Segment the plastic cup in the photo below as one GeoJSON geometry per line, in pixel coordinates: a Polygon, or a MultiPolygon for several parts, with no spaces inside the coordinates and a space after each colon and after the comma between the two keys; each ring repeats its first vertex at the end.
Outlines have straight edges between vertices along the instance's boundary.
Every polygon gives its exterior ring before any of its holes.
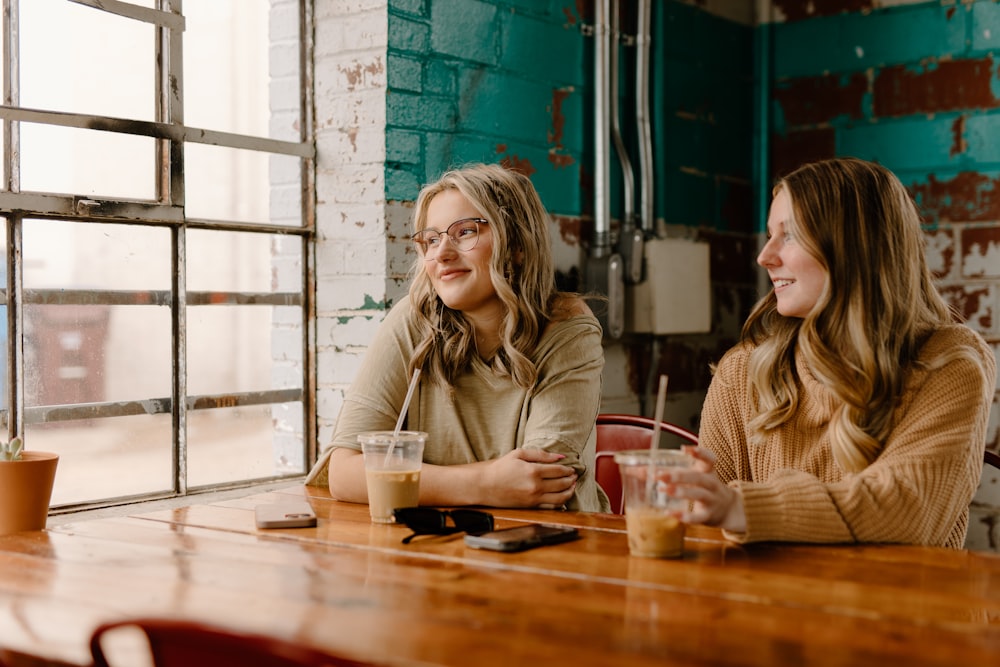
{"type": "Polygon", "coordinates": [[[615,459],[621,474],[624,499],[624,506],[630,554],[634,556],[656,558],[674,558],[683,556],[685,527],[679,516],[687,507],[687,500],[673,497],[667,494],[663,484],[655,483],[660,473],[672,469],[691,466],[694,459],[678,450],[654,449],[615,452],[615,459]],[[654,481],[648,482],[651,473],[654,481]]]}
{"type": "Polygon", "coordinates": [[[418,506],[420,473],[426,432],[400,431],[395,437],[392,431],[359,433],[358,440],[362,447],[371,519],[376,523],[394,523],[393,509],[418,506]]]}

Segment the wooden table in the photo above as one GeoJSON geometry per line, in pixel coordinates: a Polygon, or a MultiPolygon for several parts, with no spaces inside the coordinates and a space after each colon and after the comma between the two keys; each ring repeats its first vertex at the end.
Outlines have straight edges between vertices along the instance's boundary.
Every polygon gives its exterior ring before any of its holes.
{"type": "Polygon", "coordinates": [[[403,526],[370,524],[367,506],[334,502],[324,490],[297,486],[233,500],[60,525],[46,531],[0,537],[0,658],[14,664],[87,664],[89,634],[100,622],[140,615],[184,617],[288,638],[348,656],[390,665],[617,665],[1000,665],[1000,557],[993,554],[894,546],[731,545],[712,529],[690,528],[683,560],[630,558],[621,516],[543,511],[495,510],[498,528],[533,520],[579,526],[584,539],[516,554],[485,552],[466,548],[460,536],[399,542],[409,531],[403,526]],[[254,525],[254,505],[306,495],[320,517],[317,528],[258,531],[254,525]]]}

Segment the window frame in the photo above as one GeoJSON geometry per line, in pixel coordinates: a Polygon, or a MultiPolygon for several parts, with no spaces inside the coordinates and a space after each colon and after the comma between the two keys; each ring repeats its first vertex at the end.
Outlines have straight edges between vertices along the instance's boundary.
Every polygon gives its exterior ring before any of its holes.
{"type": "MultiPolygon", "coordinates": [[[[65,0],[125,18],[152,24],[156,29],[156,122],[26,108],[19,106],[19,0],[3,0],[3,98],[0,109],[5,177],[0,196],[0,213],[7,227],[6,288],[0,296],[0,305],[7,305],[8,403],[0,408],[0,428],[6,425],[8,439],[24,433],[25,424],[143,414],[153,406],[156,414],[172,414],[172,496],[188,495],[187,470],[187,416],[193,410],[302,401],[303,413],[303,459],[306,470],[316,457],[315,288],[315,149],[312,89],[312,0],[296,0],[299,24],[299,141],[288,141],[185,126],[183,115],[183,0],[157,0],[157,8],[145,8],[118,0],[65,0]],[[169,304],[171,311],[171,397],[25,408],[24,303],[96,303],[114,305],[169,304]],[[22,224],[25,219],[53,219],[72,222],[147,225],[170,228],[172,283],[169,291],[57,290],[23,289],[22,224]],[[302,307],[302,388],[195,396],[187,395],[186,307],[206,304],[302,307]],[[45,192],[23,192],[20,187],[20,124],[25,122],[154,138],[156,142],[156,201],[45,192]],[[297,157],[300,163],[301,207],[300,226],[188,217],[185,212],[184,155],[187,142],[297,157]],[[299,292],[211,292],[186,290],[186,233],[189,228],[296,236],[301,242],[302,273],[299,292]]],[[[135,496],[60,506],[55,511],[69,511],[134,501],[135,496]]],[[[288,477],[279,475],[261,480],[243,480],[198,487],[198,491],[210,491],[288,477]]],[[[272,0],[271,13],[276,5],[290,3],[272,0]]],[[[165,497],[161,492],[142,497],[165,497]]]]}

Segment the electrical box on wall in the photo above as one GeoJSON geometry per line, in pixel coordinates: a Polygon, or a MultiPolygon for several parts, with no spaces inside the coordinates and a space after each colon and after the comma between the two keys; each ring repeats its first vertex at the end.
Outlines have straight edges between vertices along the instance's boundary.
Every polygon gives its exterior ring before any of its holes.
{"type": "Polygon", "coordinates": [[[635,333],[672,334],[710,332],[711,322],[710,256],[708,243],[674,238],[649,240],[644,244],[645,280],[626,289],[626,330],[635,333]]]}

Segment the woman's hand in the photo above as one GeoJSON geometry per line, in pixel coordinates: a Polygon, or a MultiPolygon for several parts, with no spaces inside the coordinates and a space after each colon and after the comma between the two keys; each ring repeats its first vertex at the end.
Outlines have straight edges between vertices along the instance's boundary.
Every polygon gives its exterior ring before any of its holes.
{"type": "Polygon", "coordinates": [[[570,500],[576,488],[577,475],[572,467],[557,463],[566,456],[533,448],[518,448],[501,457],[483,463],[484,495],[488,505],[499,507],[536,507],[546,509],[560,508],[570,500]]]}
{"type": "Polygon", "coordinates": [[[685,523],[715,526],[734,533],[746,532],[746,519],[741,495],[739,491],[722,483],[715,472],[714,466],[716,458],[712,451],[702,447],[684,446],[683,451],[694,458],[694,465],[689,468],[678,468],[662,476],[661,480],[667,483],[667,492],[678,497],[693,501],[689,511],[685,512],[682,519],[685,523]]]}

